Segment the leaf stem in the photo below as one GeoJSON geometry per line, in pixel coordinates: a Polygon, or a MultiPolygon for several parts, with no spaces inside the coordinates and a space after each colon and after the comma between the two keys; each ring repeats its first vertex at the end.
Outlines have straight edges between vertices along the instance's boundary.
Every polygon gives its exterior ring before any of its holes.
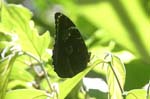
{"type": "Polygon", "coordinates": [[[112,60],[113,62],[112,58],[113,59],[111,54],[111,62],[108,62],[112,70],[118,84],[122,94],[124,93],[124,92],[123,88],[122,88],[118,78],[116,73],[113,67],[113,65],[112,60]]]}
{"type": "Polygon", "coordinates": [[[147,90],[147,94],[146,98],[149,99],[149,95],[150,85],[150,80],[148,86],[147,90]]]}
{"type": "Polygon", "coordinates": [[[27,52],[22,52],[22,56],[23,54],[29,56],[34,59],[39,63],[40,63],[40,65],[44,73],[44,75],[48,84],[49,87],[52,92],[56,92],[56,95],[58,98],[58,94],[56,90],[54,89],[53,88],[51,82],[50,84],[50,80],[46,71],[44,68],[44,66],[43,62],[42,62],[34,56],[31,54],[27,52]]]}

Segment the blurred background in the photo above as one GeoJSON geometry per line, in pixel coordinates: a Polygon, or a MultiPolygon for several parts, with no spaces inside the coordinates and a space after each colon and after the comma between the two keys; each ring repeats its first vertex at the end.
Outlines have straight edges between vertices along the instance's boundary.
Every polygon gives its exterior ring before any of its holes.
{"type": "MultiPolygon", "coordinates": [[[[20,4],[28,8],[33,14],[32,20],[34,20],[36,28],[37,28],[41,36],[45,31],[49,30],[52,38],[55,33],[54,13],[58,12],[62,12],[72,20],[80,31],[88,47],[90,52],[97,57],[102,58],[105,52],[110,52],[117,56],[121,58],[125,65],[126,69],[126,75],[125,90],[127,91],[133,89],[142,88],[149,82],[150,76],[150,15],[150,0],[5,0],[6,3],[20,4]]],[[[98,67],[93,69],[87,76],[87,78],[96,78],[92,81],[94,84],[94,81],[101,83],[105,86],[104,82],[99,82],[100,80],[95,80],[102,77],[102,81],[106,81],[106,77],[105,79],[106,72],[102,70],[101,71],[98,67]]],[[[96,93],[101,93],[102,90],[95,89],[94,93],[89,91],[89,94],[94,97],[99,97],[95,95],[101,95],[96,93]]],[[[53,42],[48,46],[53,49],[53,42]]],[[[100,99],[106,99],[105,95],[100,99]]],[[[107,89],[102,92],[107,93],[107,89]]],[[[85,85],[89,86],[88,84],[84,83],[85,85]]],[[[85,81],[90,79],[84,79],[85,81]]]]}

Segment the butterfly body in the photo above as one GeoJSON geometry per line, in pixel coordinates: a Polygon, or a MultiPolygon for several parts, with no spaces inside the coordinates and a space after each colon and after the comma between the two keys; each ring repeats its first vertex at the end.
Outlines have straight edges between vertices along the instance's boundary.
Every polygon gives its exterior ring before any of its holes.
{"type": "Polygon", "coordinates": [[[60,77],[67,78],[72,77],[80,72],[86,68],[88,62],[90,57],[86,46],[84,41],[79,31],[70,19],[64,15],[58,12],[58,13],[55,14],[56,33],[55,42],[53,52],[53,57],[52,55],[53,60],[54,70],[60,77]]]}

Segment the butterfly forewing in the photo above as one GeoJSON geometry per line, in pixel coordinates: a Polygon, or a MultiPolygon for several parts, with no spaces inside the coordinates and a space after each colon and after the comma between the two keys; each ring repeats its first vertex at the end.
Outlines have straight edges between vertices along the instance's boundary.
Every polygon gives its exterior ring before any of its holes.
{"type": "Polygon", "coordinates": [[[90,56],[89,56],[87,48],[83,39],[79,31],[75,26],[71,20],[67,17],[64,15],[60,13],[56,13],[55,15],[56,33],[55,42],[53,52],[53,57],[52,55],[53,60],[54,70],[59,76],[65,78],[72,77],[80,72],[85,69],[89,60],[90,56]]]}

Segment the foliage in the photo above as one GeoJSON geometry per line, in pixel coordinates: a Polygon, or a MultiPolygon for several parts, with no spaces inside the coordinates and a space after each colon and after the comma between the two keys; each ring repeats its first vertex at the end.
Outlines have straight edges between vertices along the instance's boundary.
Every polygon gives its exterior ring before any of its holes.
{"type": "Polygon", "coordinates": [[[149,64],[150,56],[150,35],[149,26],[150,28],[149,19],[149,0],[113,0],[109,1],[105,0],[47,0],[44,1],[40,0],[7,0],[8,3],[2,2],[0,12],[0,99],[45,99],[48,97],[52,99],[82,99],[86,98],[105,99],[109,98],[110,99],[149,99],[150,75],[150,68],[149,64]],[[92,55],[89,65],[85,70],[74,77],[65,79],[59,78],[53,70],[52,61],[51,59],[54,40],[54,23],[53,14],[58,11],[65,13],[69,18],[73,20],[81,32],[92,55]],[[84,84],[84,77],[89,78],[100,78],[107,83],[108,90],[104,91],[100,89],[88,88],[89,86],[84,84]],[[24,5],[24,6],[16,4],[9,4],[11,3],[19,3],[24,5]],[[147,88],[142,88],[147,85],[147,88]]]}

